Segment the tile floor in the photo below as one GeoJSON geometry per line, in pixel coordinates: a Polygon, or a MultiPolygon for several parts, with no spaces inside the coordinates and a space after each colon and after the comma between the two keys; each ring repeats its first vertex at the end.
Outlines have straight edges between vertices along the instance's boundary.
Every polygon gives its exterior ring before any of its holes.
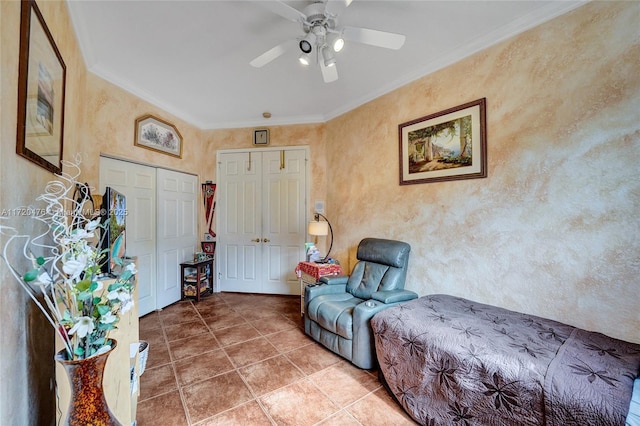
{"type": "Polygon", "coordinates": [[[295,296],[219,293],[205,297],[199,302],[183,301],[140,318],[140,338],[149,342],[149,355],[145,371],[140,380],[140,396],[137,413],[138,426],[223,425],[411,425],[415,424],[393,400],[379,382],[376,371],[365,371],[327,350],[305,335],[300,314],[300,298],[295,296]]]}

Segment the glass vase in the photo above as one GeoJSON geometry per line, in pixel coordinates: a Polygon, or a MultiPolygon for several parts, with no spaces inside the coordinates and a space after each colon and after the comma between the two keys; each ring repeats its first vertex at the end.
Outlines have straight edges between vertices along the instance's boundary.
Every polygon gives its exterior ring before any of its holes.
{"type": "Polygon", "coordinates": [[[65,424],[71,426],[122,426],[108,407],[103,388],[103,374],[107,359],[118,343],[112,339],[111,349],[107,352],[84,359],[76,360],[66,360],[66,350],[62,350],[56,354],[55,358],[64,368],[71,386],[71,393],[69,407],[65,424]]]}

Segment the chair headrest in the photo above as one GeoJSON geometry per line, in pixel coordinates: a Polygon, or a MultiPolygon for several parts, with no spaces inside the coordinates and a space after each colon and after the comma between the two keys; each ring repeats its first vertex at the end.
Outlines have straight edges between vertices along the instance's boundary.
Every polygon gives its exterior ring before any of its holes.
{"type": "Polygon", "coordinates": [[[404,267],[411,249],[409,244],[404,242],[392,240],[373,238],[365,238],[359,244],[357,252],[357,259],[361,261],[367,261],[399,268],[404,267]]]}

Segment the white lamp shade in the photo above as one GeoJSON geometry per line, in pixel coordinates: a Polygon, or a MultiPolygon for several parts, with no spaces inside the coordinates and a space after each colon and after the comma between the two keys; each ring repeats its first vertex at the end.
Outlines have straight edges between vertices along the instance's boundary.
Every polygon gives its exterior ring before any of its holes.
{"type": "Polygon", "coordinates": [[[328,222],[322,221],[310,221],[308,227],[308,231],[309,235],[320,236],[325,236],[329,234],[329,229],[328,222]]]}

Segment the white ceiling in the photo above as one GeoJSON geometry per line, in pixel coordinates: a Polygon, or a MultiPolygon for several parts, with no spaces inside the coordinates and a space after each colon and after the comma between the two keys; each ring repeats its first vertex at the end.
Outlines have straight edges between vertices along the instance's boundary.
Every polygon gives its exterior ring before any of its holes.
{"type": "MultiPolygon", "coordinates": [[[[296,45],[277,59],[260,69],[248,65],[251,60],[278,44],[303,35],[301,26],[268,10],[258,1],[239,0],[233,1],[154,1],[68,0],[69,10],[86,64],[90,71],[201,129],[249,127],[286,124],[325,122],[383,94],[581,5],[583,1],[410,1],[356,0],[339,15],[338,24],[406,34],[406,42],[399,51],[350,42],[336,55],[339,80],[324,84],[319,66],[315,63],[306,69],[297,62],[299,51],[296,45]],[[264,111],[273,113],[268,121],[262,117],[264,111]]],[[[285,1],[293,7],[301,11],[310,1],[285,1]]]]}

